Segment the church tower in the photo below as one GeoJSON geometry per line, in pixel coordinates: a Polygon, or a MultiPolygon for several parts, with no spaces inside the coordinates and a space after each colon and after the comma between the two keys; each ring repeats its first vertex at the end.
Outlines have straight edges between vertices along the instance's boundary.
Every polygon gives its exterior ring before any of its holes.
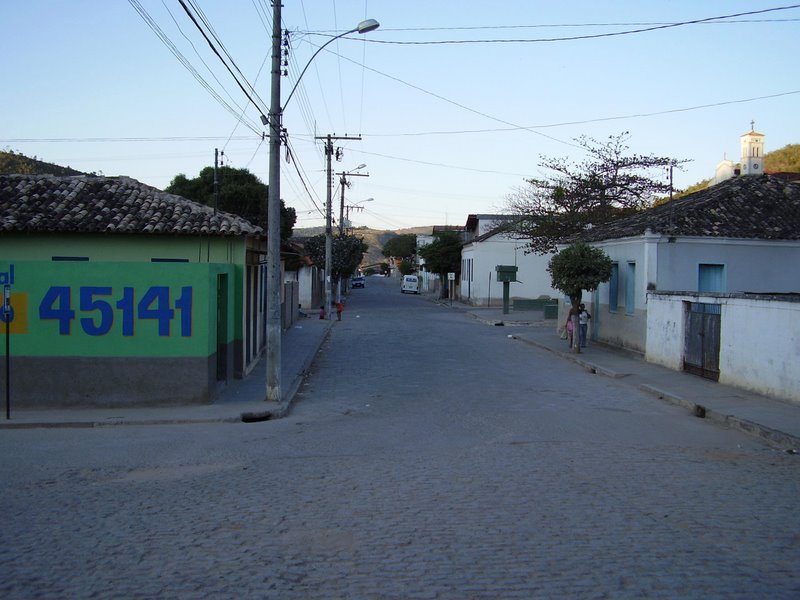
{"type": "Polygon", "coordinates": [[[764,173],[764,135],[754,131],[754,122],[751,120],[751,131],[740,136],[741,152],[741,175],[759,175],[764,173]]]}

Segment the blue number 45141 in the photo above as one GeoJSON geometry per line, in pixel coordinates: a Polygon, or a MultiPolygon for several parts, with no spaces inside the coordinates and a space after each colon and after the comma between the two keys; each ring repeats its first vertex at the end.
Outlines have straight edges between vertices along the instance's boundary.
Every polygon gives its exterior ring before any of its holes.
{"type": "MultiPolygon", "coordinates": [[[[134,316],[140,320],[156,320],[158,324],[158,336],[165,337],[170,335],[170,327],[176,311],[180,312],[180,333],[182,337],[192,336],[192,286],[182,287],[180,295],[176,300],[173,308],[170,302],[170,289],[166,286],[153,286],[146,291],[138,303],[134,303],[134,290],[131,286],[123,288],[123,296],[113,305],[121,312],[122,334],[125,338],[134,335],[134,316]]],[[[112,287],[82,286],[79,290],[81,314],[91,315],[80,318],[81,327],[86,334],[92,336],[102,336],[110,331],[115,322],[112,304],[108,301],[99,297],[112,295],[112,287]]],[[[39,318],[43,320],[57,320],[59,324],[59,335],[70,335],[72,322],[76,317],[76,313],[71,304],[71,288],[67,286],[51,286],[45,294],[39,306],[39,318]]]]}

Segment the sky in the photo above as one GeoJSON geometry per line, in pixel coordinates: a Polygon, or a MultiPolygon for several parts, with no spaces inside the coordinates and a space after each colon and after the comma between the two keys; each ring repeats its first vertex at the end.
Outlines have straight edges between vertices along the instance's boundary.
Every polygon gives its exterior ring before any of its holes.
{"type": "MultiPolygon", "coordinates": [[[[540,165],[544,157],[563,157],[578,163],[587,156],[574,141],[583,135],[601,141],[628,131],[630,152],[690,160],[672,179],[678,189],[713,176],[716,165],[725,158],[739,160],[739,137],[755,123],[768,152],[800,141],[800,5],[789,1],[689,0],[542,1],[505,0],[284,0],[282,22],[289,35],[288,74],[280,83],[291,161],[281,152],[281,197],[298,212],[297,228],[323,225],[327,192],[324,148],[318,137],[329,135],[362,138],[335,142],[342,160],[333,162],[334,173],[354,171],[368,176],[350,177],[344,199],[353,225],[392,230],[431,225],[464,225],[469,214],[505,212],[508,197],[532,178],[547,175],[540,165]],[[368,17],[381,22],[378,31],[341,37],[311,58],[324,43],[368,17]],[[748,13],[699,23],[685,22],[748,13]]],[[[202,168],[213,165],[215,147],[223,153],[222,164],[248,169],[267,184],[269,150],[260,116],[268,112],[270,97],[271,2],[264,0],[184,0],[188,9],[211,28],[254,93],[248,99],[177,0],[0,0],[0,147],[87,172],[128,176],[163,190],[178,173],[195,178],[202,168]]],[[[332,211],[337,220],[341,201],[339,177],[332,178],[332,211]]]]}

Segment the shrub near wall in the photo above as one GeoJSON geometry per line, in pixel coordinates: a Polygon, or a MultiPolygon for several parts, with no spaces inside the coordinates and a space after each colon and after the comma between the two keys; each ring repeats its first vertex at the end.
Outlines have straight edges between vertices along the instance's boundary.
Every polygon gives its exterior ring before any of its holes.
{"type": "MultiPolygon", "coordinates": [[[[15,312],[11,335],[12,381],[18,406],[84,405],[103,406],[160,404],[190,401],[200,402],[209,400],[210,361],[217,349],[217,273],[228,273],[229,293],[235,280],[232,266],[194,263],[111,263],[68,261],[64,262],[28,262],[0,263],[0,271],[12,285],[12,302],[15,312]]],[[[233,332],[233,317],[229,314],[223,331],[233,332]]]]}

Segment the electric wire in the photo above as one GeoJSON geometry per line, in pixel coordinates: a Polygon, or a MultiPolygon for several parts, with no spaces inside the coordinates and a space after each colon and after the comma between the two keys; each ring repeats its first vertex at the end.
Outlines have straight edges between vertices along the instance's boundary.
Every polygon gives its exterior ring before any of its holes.
{"type": "MultiPolygon", "coordinates": [[[[528,39],[496,39],[454,40],[407,41],[393,40],[383,40],[372,38],[364,41],[369,43],[378,44],[409,45],[443,45],[466,44],[533,43],[542,43],[563,42],[614,37],[651,32],[690,25],[708,23],[739,17],[800,8],[800,4],[792,5],[738,13],[679,22],[656,25],[623,31],[574,36],[528,39]]],[[[328,35],[326,34],[314,34],[307,32],[313,35],[328,35]]],[[[346,37],[342,39],[356,39],[346,37]]]]}
{"type": "MultiPolygon", "coordinates": [[[[230,65],[225,61],[217,48],[208,36],[206,32],[200,25],[183,0],[178,0],[184,10],[200,32],[208,44],[212,51],[219,59],[234,79],[239,87],[256,109],[260,111],[260,114],[268,114],[269,110],[265,107],[267,106],[255,92],[249,82],[248,85],[253,93],[259,100],[261,104],[257,103],[246,89],[240,80],[233,71],[230,65]]],[[[233,63],[242,78],[247,83],[237,66],[233,63]]]]}
{"type": "Polygon", "coordinates": [[[259,136],[261,134],[251,122],[241,119],[239,112],[229,105],[220,95],[202,76],[194,67],[188,59],[182,54],[169,37],[158,25],[138,0],[129,0],[130,4],[148,26],[173,55],[181,64],[210,95],[227,111],[238,120],[242,120],[243,124],[259,136]]]}

